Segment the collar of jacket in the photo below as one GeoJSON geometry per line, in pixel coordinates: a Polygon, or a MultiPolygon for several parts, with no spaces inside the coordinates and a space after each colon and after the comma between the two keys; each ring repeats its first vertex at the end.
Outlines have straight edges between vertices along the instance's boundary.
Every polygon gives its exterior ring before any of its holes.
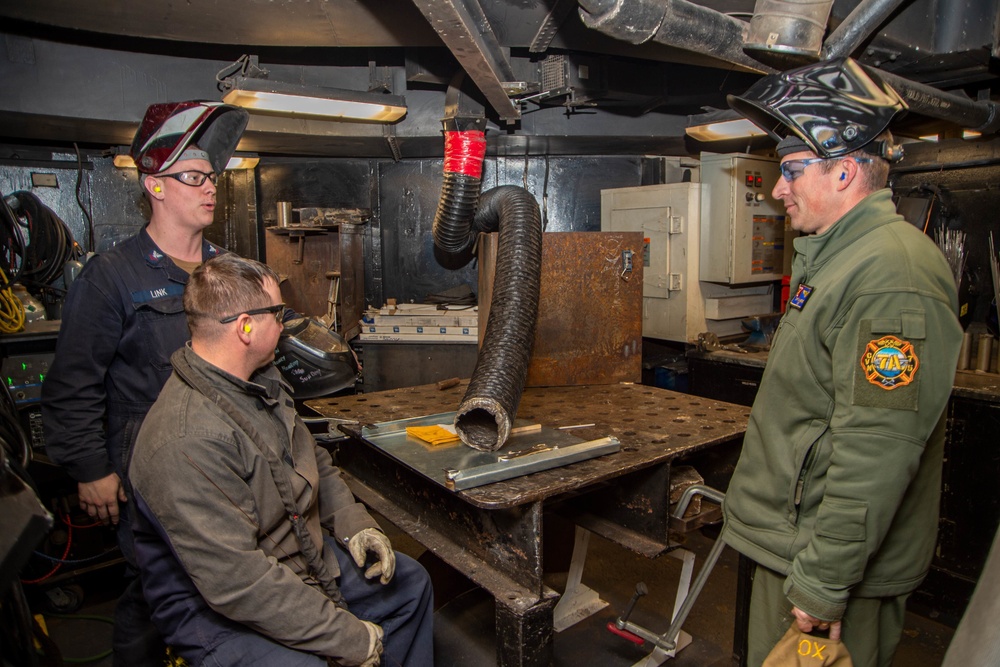
{"type": "Polygon", "coordinates": [[[257,397],[267,405],[273,405],[282,400],[282,388],[289,397],[293,391],[284,381],[276,367],[270,364],[266,367],[255,372],[249,381],[243,380],[204,360],[193,351],[189,341],[171,356],[171,363],[178,376],[188,385],[194,387],[193,376],[195,374],[207,381],[212,386],[224,391],[228,388],[230,392],[235,388],[238,392],[257,397]]]}
{"type": "Polygon", "coordinates": [[[853,244],[870,232],[884,225],[903,218],[897,212],[892,200],[892,190],[885,188],[873,193],[861,201],[830,228],[821,234],[805,236],[794,239],[793,243],[796,253],[794,259],[796,263],[804,263],[804,270],[807,274],[834,258],[839,252],[853,244]]]}
{"type": "MultiPolygon", "coordinates": [[[[143,227],[139,234],[139,244],[144,258],[148,265],[152,267],[159,267],[169,260],[169,257],[159,249],[153,240],[149,235],[146,227],[143,227]]],[[[202,262],[224,252],[221,248],[203,239],[202,242],[202,262]]]]}

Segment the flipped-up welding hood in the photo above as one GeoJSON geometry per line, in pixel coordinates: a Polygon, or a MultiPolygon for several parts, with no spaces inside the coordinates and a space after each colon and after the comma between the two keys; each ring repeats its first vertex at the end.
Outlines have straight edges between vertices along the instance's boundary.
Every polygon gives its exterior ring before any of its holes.
{"type": "Polygon", "coordinates": [[[283,332],[278,343],[278,351],[274,363],[279,369],[284,379],[292,387],[294,399],[307,399],[327,396],[354,386],[360,369],[355,355],[343,338],[319,322],[306,316],[285,321],[283,332]]]}

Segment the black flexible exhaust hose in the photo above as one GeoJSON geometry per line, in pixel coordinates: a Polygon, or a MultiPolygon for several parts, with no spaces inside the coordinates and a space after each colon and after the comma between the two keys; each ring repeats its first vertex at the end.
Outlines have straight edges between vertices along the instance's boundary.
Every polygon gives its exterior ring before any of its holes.
{"type": "Polygon", "coordinates": [[[456,431],[465,444],[479,450],[494,451],[503,446],[509,436],[525,382],[537,311],[541,265],[541,228],[538,204],[527,190],[514,186],[500,186],[480,196],[482,165],[486,147],[484,128],[486,119],[480,114],[463,115],[459,110],[461,100],[456,83],[449,90],[448,116],[443,120],[445,139],[444,180],[432,231],[435,248],[466,264],[480,232],[499,231],[499,237],[492,304],[482,345],[468,390],[459,407],[455,421],[456,431]]]}
{"type": "Polygon", "coordinates": [[[469,232],[477,209],[482,179],[457,172],[445,171],[441,194],[432,229],[432,233],[435,246],[449,254],[460,254],[469,249],[476,241],[477,235],[469,232]]]}
{"type": "Polygon", "coordinates": [[[508,438],[524,387],[537,314],[541,267],[542,233],[538,203],[526,189],[516,186],[499,186],[480,196],[479,209],[472,223],[471,240],[481,232],[499,231],[499,237],[493,295],[484,339],[470,384],[457,412],[455,423],[457,433],[465,444],[482,451],[494,451],[502,447],[508,438]]]}

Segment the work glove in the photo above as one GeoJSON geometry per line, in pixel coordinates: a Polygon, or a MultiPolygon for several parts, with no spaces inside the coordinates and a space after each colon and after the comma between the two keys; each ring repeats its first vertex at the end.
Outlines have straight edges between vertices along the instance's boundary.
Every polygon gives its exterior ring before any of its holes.
{"type": "Polygon", "coordinates": [[[365,571],[364,575],[367,580],[380,575],[380,581],[383,585],[388,583],[393,577],[395,568],[395,554],[388,537],[378,530],[373,528],[367,528],[354,535],[348,542],[348,550],[359,568],[364,567],[368,551],[375,553],[379,560],[365,571]]]}
{"type": "Polygon", "coordinates": [[[360,667],[378,667],[380,663],[381,655],[383,651],[382,639],[383,635],[383,631],[380,626],[369,621],[361,621],[369,631],[369,649],[367,657],[360,667]]]}

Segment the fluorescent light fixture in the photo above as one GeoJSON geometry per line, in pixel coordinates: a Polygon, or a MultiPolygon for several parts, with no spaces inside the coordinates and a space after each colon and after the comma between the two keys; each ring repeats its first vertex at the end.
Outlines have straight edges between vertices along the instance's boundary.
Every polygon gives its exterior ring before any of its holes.
{"type": "Polygon", "coordinates": [[[255,156],[233,156],[227,163],[226,170],[247,170],[254,169],[259,162],[259,158],[255,156]]]}
{"type": "MultiPolygon", "coordinates": [[[[249,155],[243,156],[235,155],[227,163],[226,170],[254,169],[260,161],[258,157],[249,155]]],[[[132,157],[127,154],[123,153],[121,154],[116,154],[113,159],[113,163],[115,167],[124,169],[128,168],[132,169],[136,168],[132,157]]]]}
{"type": "Polygon", "coordinates": [[[237,75],[222,80],[224,102],[246,108],[252,112],[284,116],[336,120],[351,120],[365,122],[392,123],[403,117],[407,111],[404,97],[394,95],[336,89],[287,83],[260,78],[251,78],[237,75]]]}
{"type": "Polygon", "coordinates": [[[755,136],[763,136],[767,133],[745,118],[739,118],[732,120],[725,120],[700,124],[686,128],[686,134],[694,139],[707,142],[731,139],[747,138],[755,136]]]}

